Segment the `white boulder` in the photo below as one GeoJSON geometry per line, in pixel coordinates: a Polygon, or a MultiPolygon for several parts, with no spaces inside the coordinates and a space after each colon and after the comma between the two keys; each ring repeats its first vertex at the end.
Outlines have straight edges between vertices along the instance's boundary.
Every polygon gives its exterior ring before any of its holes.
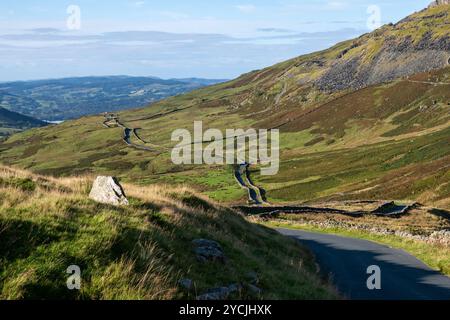
{"type": "Polygon", "coordinates": [[[95,201],[105,204],[109,204],[117,206],[124,205],[128,205],[129,203],[126,197],[122,187],[119,183],[116,178],[112,177],[103,176],[99,176],[95,180],[91,191],[89,197],[95,201]]]}

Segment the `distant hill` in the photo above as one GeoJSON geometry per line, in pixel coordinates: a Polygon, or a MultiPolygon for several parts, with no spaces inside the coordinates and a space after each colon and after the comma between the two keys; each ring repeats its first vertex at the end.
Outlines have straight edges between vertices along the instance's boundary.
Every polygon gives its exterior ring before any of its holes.
{"type": "Polygon", "coordinates": [[[153,77],[109,76],[111,77],[88,77],[30,81],[18,82],[0,83],[0,107],[31,116],[43,120],[64,120],[76,118],[86,115],[95,114],[108,111],[114,111],[143,106],[159,100],[223,81],[217,80],[193,78],[185,79],[173,79],[165,80],[153,77]]]}
{"type": "Polygon", "coordinates": [[[0,137],[9,135],[9,134],[31,128],[36,127],[40,127],[46,125],[46,123],[42,121],[14,112],[8,110],[0,107],[0,137]]]}

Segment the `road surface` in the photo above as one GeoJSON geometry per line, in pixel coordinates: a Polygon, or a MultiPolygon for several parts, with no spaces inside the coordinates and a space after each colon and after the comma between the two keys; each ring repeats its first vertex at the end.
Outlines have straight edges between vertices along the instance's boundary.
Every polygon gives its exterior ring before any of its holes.
{"type": "Polygon", "coordinates": [[[340,292],[348,299],[363,300],[450,300],[450,279],[438,272],[431,269],[419,260],[402,250],[395,249],[369,241],[338,236],[297,230],[277,229],[280,233],[295,238],[308,247],[315,255],[323,273],[331,275],[333,282],[340,292]],[[381,290],[368,290],[367,285],[367,280],[372,275],[367,273],[367,268],[373,265],[379,266],[381,271],[381,290]]]}
{"type": "Polygon", "coordinates": [[[255,204],[260,205],[264,204],[265,200],[263,196],[264,191],[255,185],[252,181],[250,177],[249,164],[245,163],[246,164],[241,164],[237,166],[234,170],[234,176],[239,185],[248,192],[249,200],[255,204]]]}

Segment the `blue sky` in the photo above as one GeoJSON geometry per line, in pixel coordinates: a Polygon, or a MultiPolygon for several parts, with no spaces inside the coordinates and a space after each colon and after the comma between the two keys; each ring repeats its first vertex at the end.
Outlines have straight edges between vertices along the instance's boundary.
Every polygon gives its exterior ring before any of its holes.
{"type": "Polygon", "coordinates": [[[22,0],[12,2],[1,1],[0,6],[0,81],[20,80],[93,75],[115,75],[119,74],[161,77],[165,78],[186,77],[228,78],[306,53],[326,48],[338,42],[370,31],[367,23],[373,12],[373,4],[379,8],[381,23],[395,22],[404,17],[427,6],[431,0],[260,0],[256,1],[220,0],[201,1],[197,0],[117,0],[113,1],[99,0],[22,0]],[[68,27],[67,21],[72,15],[66,11],[71,4],[80,9],[80,28],[68,27]]]}

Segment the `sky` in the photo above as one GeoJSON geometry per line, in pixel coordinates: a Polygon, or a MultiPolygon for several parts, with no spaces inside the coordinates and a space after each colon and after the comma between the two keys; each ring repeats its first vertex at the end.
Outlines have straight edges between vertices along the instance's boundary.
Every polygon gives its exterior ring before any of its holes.
{"type": "Polygon", "coordinates": [[[398,21],[406,16],[427,6],[432,0],[209,0],[38,0],[0,1],[0,81],[7,81],[102,75],[156,76],[163,78],[180,78],[197,77],[219,79],[231,79],[243,73],[258,69],[307,53],[327,48],[337,43],[371,31],[383,24],[398,21]]]}

